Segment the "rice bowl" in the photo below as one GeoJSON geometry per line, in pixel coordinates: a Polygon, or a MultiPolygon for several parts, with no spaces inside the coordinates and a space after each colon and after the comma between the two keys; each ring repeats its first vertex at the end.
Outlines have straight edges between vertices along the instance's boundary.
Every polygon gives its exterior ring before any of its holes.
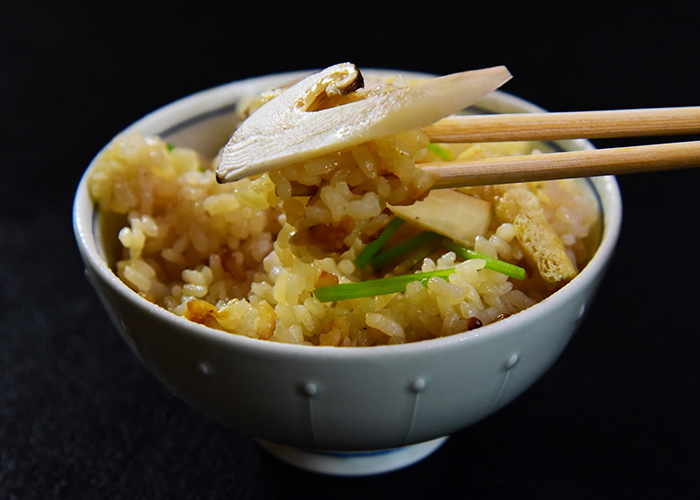
{"type": "MultiPolygon", "coordinates": [[[[327,465],[331,458],[313,466],[299,449],[349,453],[357,451],[399,449],[438,441],[496,411],[531,385],[558,357],[580,321],[607,265],[619,232],[621,207],[617,185],[611,176],[584,181],[600,201],[602,221],[600,245],[591,260],[571,282],[541,302],[502,321],[476,329],[420,342],[355,349],[264,342],[242,335],[234,335],[189,321],[141,298],[110,269],[119,257],[112,240],[107,243],[104,221],[99,221],[86,184],[93,162],[77,191],[74,215],[75,232],[87,274],[125,340],[146,365],[173,392],[211,416],[262,441],[302,467],[339,474],[363,474],[386,471],[421,459],[415,455],[398,464],[351,469],[327,465]]],[[[237,82],[188,97],[145,117],[122,134],[139,131],[146,136],[156,135],[183,148],[192,147],[213,158],[237,122],[234,105],[237,100],[300,76],[295,73],[237,82]]],[[[478,105],[491,112],[537,110],[533,105],[498,91],[478,105]]],[[[561,149],[585,149],[591,146],[583,141],[560,141],[561,149]]],[[[423,447],[424,455],[433,449],[423,447]]]]}

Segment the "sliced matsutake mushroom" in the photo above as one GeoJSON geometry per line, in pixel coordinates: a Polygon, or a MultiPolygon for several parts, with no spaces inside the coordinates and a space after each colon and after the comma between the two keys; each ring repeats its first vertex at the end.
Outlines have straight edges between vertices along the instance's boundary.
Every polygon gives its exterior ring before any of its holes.
{"type": "Polygon", "coordinates": [[[469,106],[500,86],[511,78],[509,71],[502,66],[447,75],[404,87],[394,87],[384,91],[367,93],[365,98],[321,110],[319,103],[328,97],[352,92],[363,86],[362,74],[354,64],[342,63],[313,74],[287,89],[257,109],[239,127],[228,142],[221,156],[217,170],[217,179],[223,183],[237,180],[390,134],[423,127],[469,106]]]}
{"type": "Polygon", "coordinates": [[[422,229],[443,235],[464,246],[473,247],[477,237],[485,233],[491,219],[492,203],[455,190],[447,189],[431,191],[425,199],[406,206],[389,206],[390,210],[400,218],[411,222],[422,229]],[[446,216],[453,213],[454,217],[446,216]]]}

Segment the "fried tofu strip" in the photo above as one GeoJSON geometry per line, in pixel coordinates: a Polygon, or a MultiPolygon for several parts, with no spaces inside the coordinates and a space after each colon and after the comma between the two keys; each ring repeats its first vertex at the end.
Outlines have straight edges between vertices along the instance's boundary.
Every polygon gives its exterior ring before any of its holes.
{"type": "Polygon", "coordinates": [[[548,222],[538,196],[529,189],[526,184],[494,186],[497,195],[495,206],[495,212],[498,217],[510,221],[514,226],[516,233],[516,237],[521,244],[529,260],[536,265],[542,277],[550,283],[566,282],[575,277],[578,272],[576,267],[567,254],[563,242],[548,222]]]}

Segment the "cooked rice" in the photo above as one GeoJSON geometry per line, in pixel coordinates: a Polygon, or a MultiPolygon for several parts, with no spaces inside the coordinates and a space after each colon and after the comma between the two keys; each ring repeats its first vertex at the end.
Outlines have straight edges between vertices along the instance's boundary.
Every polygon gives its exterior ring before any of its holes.
{"type": "MultiPolygon", "coordinates": [[[[451,335],[493,322],[523,310],[556,291],[570,276],[553,283],[542,277],[528,248],[520,241],[512,206],[500,205],[510,188],[490,187],[469,189],[470,194],[490,200],[497,209],[487,232],[475,240],[475,251],[525,267],[528,275],[522,282],[485,268],[483,259],[463,260],[452,252],[438,251],[423,259],[415,270],[457,269],[448,279],[431,278],[426,287],[415,281],[402,293],[323,304],[312,295],[318,283],[349,282],[381,277],[356,268],[354,260],[366,243],[374,239],[391,218],[386,204],[408,204],[426,195],[433,181],[413,164],[429,158],[427,137],[419,130],[359,145],[255,178],[218,185],[214,171],[216,162],[205,160],[192,150],[167,145],[162,139],[131,134],[117,139],[104,153],[91,173],[89,189],[101,212],[123,214],[125,223],[118,236],[124,255],[114,264],[117,275],[140,295],[167,310],[213,328],[258,339],[307,345],[362,346],[405,343],[451,335]],[[323,187],[311,198],[291,197],[292,183],[323,187]]],[[[552,228],[575,272],[590,259],[592,230],[599,216],[594,202],[578,190],[575,181],[555,181],[519,185],[537,205],[544,224],[552,228]]],[[[513,144],[505,154],[503,145],[473,145],[460,153],[462,157],[531,153],[532,144],[513,144]]]]}

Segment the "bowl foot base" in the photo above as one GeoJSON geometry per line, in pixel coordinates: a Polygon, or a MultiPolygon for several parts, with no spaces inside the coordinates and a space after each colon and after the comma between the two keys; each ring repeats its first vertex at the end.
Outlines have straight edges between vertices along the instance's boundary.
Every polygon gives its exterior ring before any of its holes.
{"type": "Polygon", "coordinates": [[[340,452],[303,449],[257,440],[258,444],[273,456],[289,464],[308,471],[330,475],[345,476],[364,476],[384,473],[400,469],[418,462],[433,453],[450,437],[446,436],[433,440],[398,448],[380,450],[353,452],[340,452]]]}

